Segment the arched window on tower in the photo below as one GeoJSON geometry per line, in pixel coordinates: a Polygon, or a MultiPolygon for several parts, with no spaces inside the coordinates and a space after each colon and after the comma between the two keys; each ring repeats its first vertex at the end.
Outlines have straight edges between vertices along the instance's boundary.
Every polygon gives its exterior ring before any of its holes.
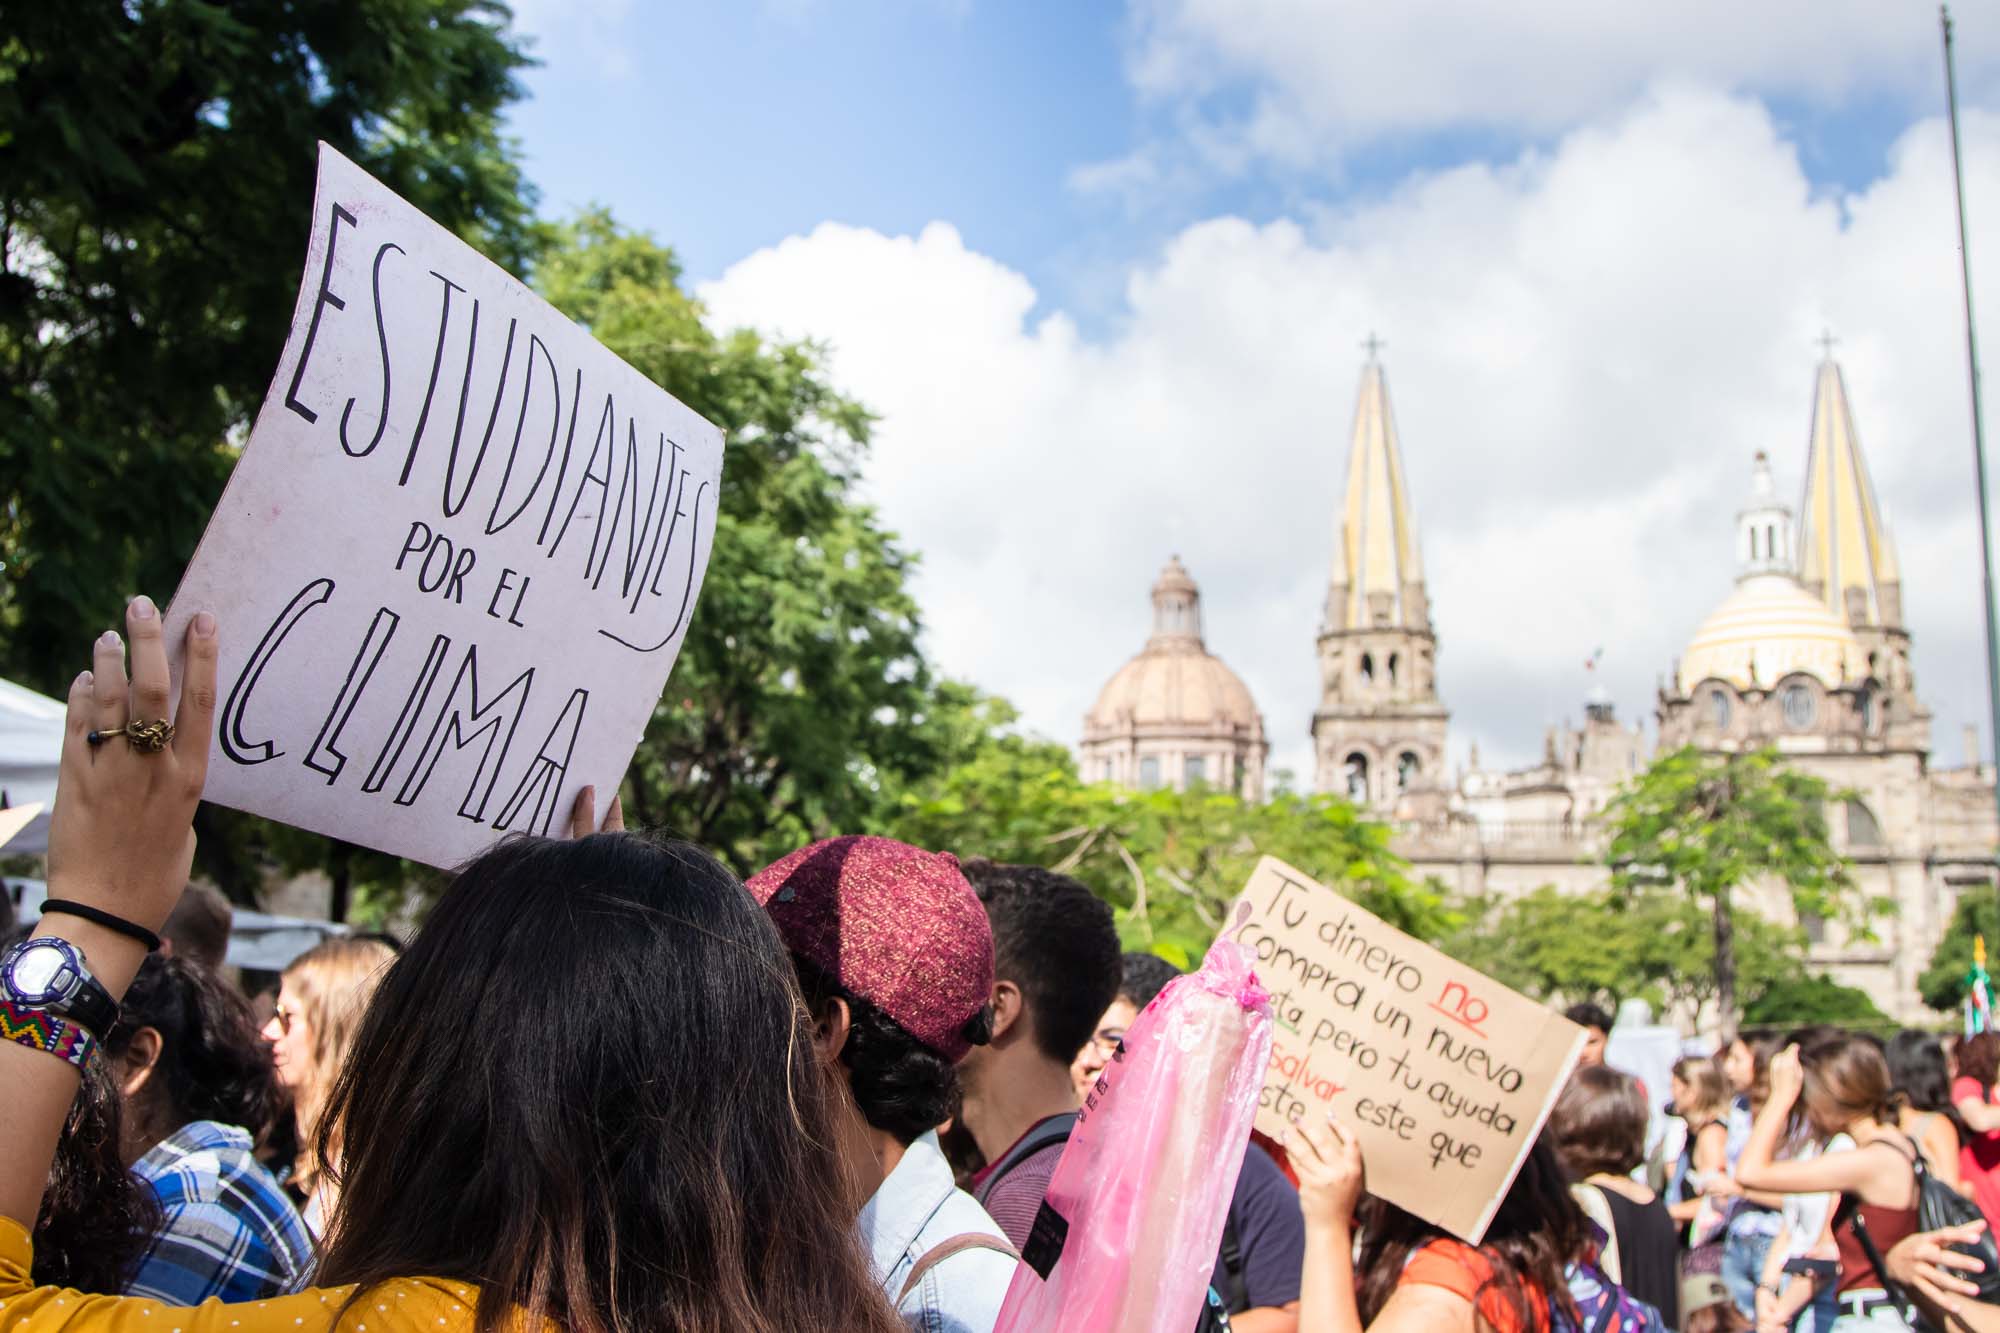
{"type": "Polygon", "coordinates": [[[1777,529],[1775,523],[1766,526],[1766,558],[1772,560],[1779,559],[1779,553],[1776,548],[1776,533],[1777,529]]]}
{"type": "Polygon", "coordinates": [[[1160,759],[1155,756],[1142,757],[1140,764],[1140,786],[1142,790],[1154,790],[1160,786],[1160,759]]]}
{"type": "Polygon", "coordinates": [[[1362,682],[1368,685],[1373,685],[1375,678],[1375,667],[1372,655],[1364,652],[1359,659],[1359,671],[1362,682]]]}
{"type": "Polygon", "coordinates": [[[1859,800],[1849,799],[1844,802],[1847,830],[1847,840],[1850,847],[1859,848],[1880,848],[1885,844],[1879,823],[1870,809],[1859,800]]]}
{"type": "Polygon", "coordinates": [[[1400,665],[1400,659],[1398,654],[1392,652],[1387,659],[1387,678],[1389,686],[1393,688],[1399,684],[1400,665]]]}
{"type": "Polygon", "coordinates": [[[1752,526],[1748,531],[1750,548],[1749,557],[1752,562],[1759,560],[1758,543],[1758,530],[1752,526]]]}
{"type": "Polygon", "coordinates": [[[1416,754],[1406,750],[1397,759],[1397,782],[1399,791],[1408,791],[1419,776],[1420,762],[1416,754]]]}
{"type": "Polygon", "coordinates": [[[1349,799],[1357,803],[1365,803],[1368,798],[1368,783],[1369,765],[1365,755],[1355,751],[1346,757],[1344,771],[1346,792],[1349,799]]]}

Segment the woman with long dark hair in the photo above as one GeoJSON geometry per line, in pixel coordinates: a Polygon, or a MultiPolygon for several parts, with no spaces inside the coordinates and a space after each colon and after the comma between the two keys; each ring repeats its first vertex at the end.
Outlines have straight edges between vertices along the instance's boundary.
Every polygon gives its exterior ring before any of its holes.
{"type": "MultiPolygon", "coordinates": [[[[0,1306],[10,1329],[180,1329],[185,1333],[272,1333],[338,1327],[373,1333],[557,1327],[579,1333],[787,1333],[808,1327],[898,1333],[903,1327],[871,1275],[853,1220],[860,1203],[834,1149],[836,1072],[817,1059],[788,956],[768,917],[723,866],[692,847],[608,832],[563,842],[524,838],[500,843],[463,868],[379,988],[319,1126],[322,1143],[337,1123],[344,1135],[342,1196],[314,1290],[259,1303],[179,1309],[141,1298],[98,1298],[31,1283],[28,1231],[77,1077],[71,1055],[88,1056],[95,1002],[78,1011],[32,987],[12,987],[16,1012],[40,1014],[36,1028],[0,1048],[0,1306]]],[[[134,683],[127,688],[123,646],[113,634],[98,642],[94,670],[73,684],[49,855],[50,892],[79,910],[49,912],[39,927],[114,999],[126,991],[146,951],[134,938],[163,924],[185,881],[216,706],[216,623],[202,613],[188,631],[177,735],[162,749],[134,747],[123,728],[169,717],[168,673],[157,611],[141,598],[128,611],[134,683]]]]}
{"type": "Polygon", "coordinates": [[[280,1098],[268,1048],[258,1035],[250,1006],[239,991],[197,962],[149,954],[126,994],[103,1049],[118,1078],[124,1109],[123,1158],[160,1205],[161,1220],[142,1234],[146,1247],[122,1290],[190,1306],[214,1296],[229,1302],[265,1299],[297,1290],[313,1271],[313,1241],[290,1200],[254,1154],[254,1145],[276,1113],[280,1098]]]}
{"type": "Polygon", "coordinates": [[[1935,1034],[1916,1030],[1902,1030],[1886,1043],[1884,1053],[1891,1080],[1890,1104],[1898,1128],[1923,1150],[1930,1173],[1955,1189],[1959,1187],[1962,1120],[1950,1098],[1950,1072],[1943,1046],[1935,1034]]]}
{"type": "Polygon", "coordinates": [[[1574,1316],[1564,1270],[1586,1256],[1591,1234],[1549,1137],[1538,1137],[1477,1248],[1466,1245],[1439,1228],[1374,1196],[1363,1198],[1360,1148],[1352,1133],[1330,1117],[1325,1131],[1301,1124],[1288,1133],[1287,1143],[1300,1183],[1300,1205],[1307,1223],[1298,1324],[1300,1333],[1536,1333],[1548,1333],[1552,1305],[1574,1316]]]}

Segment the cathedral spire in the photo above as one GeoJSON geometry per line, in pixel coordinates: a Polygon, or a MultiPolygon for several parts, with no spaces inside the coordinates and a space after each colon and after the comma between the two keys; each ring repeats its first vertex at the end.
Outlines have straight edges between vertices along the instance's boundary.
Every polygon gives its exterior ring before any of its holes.
{"type": "Polygon", "coordinates": [[[1827,337],[1817,377],[1804,491],[1798,515],[1799,539],[1798,576],[1807,589],[1856,628],[1902,628],[1899,574],[1889,532],[1881,517],[1860,444],[1841,373],[1827,337]]]}
{"type": "Polygon", "coordinates": [[[1326,628],[1334,631],[1378,627],[1428,630],[1429,616],[1417,533],[1383,369],[1377,356],[1381,343],[1371,336],[1367,344],[1370,359],[1363,368],[1350,445],[1343,518],[1325,609],[1326,628]]]}
{"type": "Polygon", "coordinates": [[[1341,793],[1377,814],[1434,812],[1445,793],[1447,712],[1436,690],[1436,652],[1414,518],[1379,351],[1382,343],[1370,335],[1352,428],[1343,513],[1318,643],[1322,695],[1313,723],[1318,790],[1341,793]]]}

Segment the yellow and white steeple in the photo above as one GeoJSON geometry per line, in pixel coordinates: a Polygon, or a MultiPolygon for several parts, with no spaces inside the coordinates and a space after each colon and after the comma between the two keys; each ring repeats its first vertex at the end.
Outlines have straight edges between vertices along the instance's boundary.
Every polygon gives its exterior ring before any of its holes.
{"type": "Polygon", "coordinates": [[[1418,537],[1384,372],[1377,355],[1381,343],[1372,337],[1366,345],[1370,354],[1362,373],[1351,438],[1342,521],[1325,610],[1325,629],[1336,631],[1375,627],[1429,630],[1429,615],[1418,537]]]}
{"type": "Polygon", "coordinates": [[[1890,534],[1880,512],[1859,441],[1840,368],[1831,355],[1830,337],[1817,376],[1804,490],[1798,516],[1799,537],[1798,576],[1805,588],[1856,629],[1902,630],[1900,575],[1890,534]]]}
{"type": "Polygon", "coordinates": [[[1353,420],[1344,501],[1318,646],[1322,696],[1313,721],[1318,789],[1345,794],[1361,806],[1385,814],[1408,809],[1425,794],[1443,791],[1447,713],[1436,692],[1435,645],[1413,511],[1376,338],[1370,337],[1353,420]]]}

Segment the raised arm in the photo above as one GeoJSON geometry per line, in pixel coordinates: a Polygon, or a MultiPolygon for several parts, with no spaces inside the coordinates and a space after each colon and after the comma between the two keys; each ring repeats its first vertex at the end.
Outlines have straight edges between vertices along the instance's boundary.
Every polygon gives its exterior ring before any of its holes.
{"type": "Polygon", "coordinates": [[[1353,1215],[1364,1188],[1364,1168],[1359,1142],[1350,1134],[1342,1131],[1329,1112],[1327,1126],[1320,1130],[1301,1123],[1286,1135],[1285,1145],[1299,1184],[1299,1202],[1305,1225],[1305,1243],[1298,1318],[1299,1333],[1362,1333],[1353,1268],[1353,1215]]]}
{"type": "Polygon", "coordinates": [[[1875,1163],[1872,1155],[1859,1151],[1829,1153],[1803,1161],[1776,1161],[1775,1154],[1804,1080],[1797,1046],[1791,1046],[1772,1059],[1770,1070],[1770,1095],[1753,1123],[1751,1134],[1738,1160],[1735,1179],[1744,1189],[1782,1194],[1813,1193],[1859,1190],[1871,1179],[1875,1163]]]}
{"type": "MultiPolygon", "coordinates": [[[[153,752],[144,738],[120,733],[128,722],[159,722],[169,719],[169,674],[158,609],[141,596],[129,603],[126,620],[131,644],[131,675],[128,682],[125,643],[109,630],[94,645],[92,667],[78,676],[70,688],[48,856],[49,897],[74,902],[146,931],[158,932],[186,885],[194,849],[192,819],[204,783],[215,705],[217,644],[214,618],[203,612],[191,621],[185,646],[182,700],[169,743],[153,752]]],[[[0,1045],[0,1169],[0,1215],[33,1226],[64,1119],[78,1086],[77,1067],[47,1050],[9,1039],[0,1045]]],[[[67,940],[82,954],[85,965],[114,1000],[122,998],[146,952],[129,934],[79,916],[51,909],[33,933],[67,940]]],[[[22,1028],[51,1031],[51,1025],[21,1010],[22,1028]]]]}

